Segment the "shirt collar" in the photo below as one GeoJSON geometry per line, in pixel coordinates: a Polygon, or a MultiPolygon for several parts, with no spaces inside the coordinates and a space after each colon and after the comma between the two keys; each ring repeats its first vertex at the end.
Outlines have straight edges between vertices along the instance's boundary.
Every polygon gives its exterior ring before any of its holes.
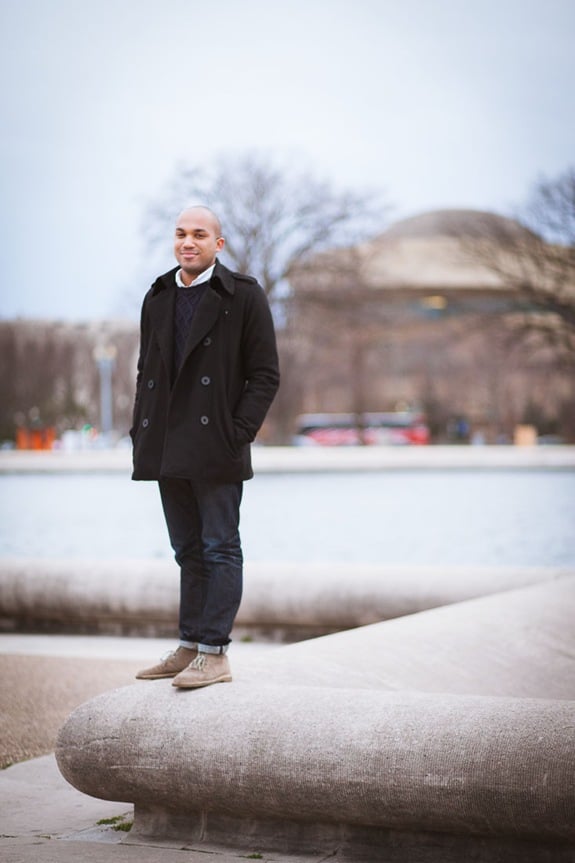
{"type": "Polygon", "coordinates": [[[197,286],[210,280],[212,276],[215,267],[215,263],[204,271],[194,279],[190,285],[185,285],[182,280],[181,276],[182,270],[180,269],[176,272],[175,277],[176,285],[180,288],[189,288],[197,286]]]}

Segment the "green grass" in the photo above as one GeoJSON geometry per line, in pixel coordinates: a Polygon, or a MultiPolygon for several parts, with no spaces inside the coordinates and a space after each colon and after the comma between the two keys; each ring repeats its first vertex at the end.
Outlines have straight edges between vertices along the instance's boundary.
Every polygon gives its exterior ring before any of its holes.
{"type": "Polygon", "coordinates": [[[114,830],[119,831],[129,832],[133,825],[133,821],[130,820],[126,820],[126,816],[123,815],[113,816],[114,817],[100,819],[97,823],[98,826],[112,826],[114,830]]]}

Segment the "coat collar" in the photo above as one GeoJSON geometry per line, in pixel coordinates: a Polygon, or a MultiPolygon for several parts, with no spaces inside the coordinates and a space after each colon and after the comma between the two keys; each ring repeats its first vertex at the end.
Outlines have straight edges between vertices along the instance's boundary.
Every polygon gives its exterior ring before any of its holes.
{"type": "Polygon", "coordinates": [[[218,282],[228,294],[233,295],[235,292],[235,281],[234,276],[230,270],[220,263],[217,258],[212,279],[218,282]]]}
{"type": "MultiPolygon", "coordinates": [[[[216,282],[222,289],[232,296],[235,292],[235,281],[233,273],[216,258],[215,267],[212,277],[211,282],[216,282]]],[[[171,288],[175,286],[175,275],[179,268],[178,265],[159,277],[154,284],[152,290],[152,295],[155,296],[163,290],[171,288]]]]}

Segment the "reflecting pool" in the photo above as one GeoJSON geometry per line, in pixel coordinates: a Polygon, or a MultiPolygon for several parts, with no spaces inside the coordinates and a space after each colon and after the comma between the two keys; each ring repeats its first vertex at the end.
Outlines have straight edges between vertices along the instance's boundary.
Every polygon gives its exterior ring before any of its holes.
{"type": "MultiPolygon", "coordinates": [[[[399,471],[366,473],[262,474],[246,484],[242,509],[242,536],[246,560],[293,561],[328,561],[424,565],[478,565],[575,566],[575,471],[565,470],[445,470],[399,471]]],[[[0,555],[112,558],[117,557],[171,558],[156,483],[133,482],[120,473],[81,474],[7,475],[0,476],[0,555]]]]}

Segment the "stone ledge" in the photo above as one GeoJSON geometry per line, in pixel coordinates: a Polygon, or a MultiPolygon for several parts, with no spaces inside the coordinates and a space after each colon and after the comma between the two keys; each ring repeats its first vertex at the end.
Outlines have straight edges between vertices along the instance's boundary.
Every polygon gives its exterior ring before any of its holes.
{"type": "Polygon", "coordinates": [[[192,693],[174,691],[168,680],[150,684],[136,685],[99,696],[76,710],[60,732],[57,750],[58,765],[65,778],[80,791],[103,799],[134,802],[139,835],[170,836],[172,816],[180,816],[180,826],[189,824],[189,839],[196,838],[199,822],[204,840],[210,840],[210,819],[218,817],[299,824],[303,835],[307,825],[331,824],[410,831],[575,841],[574,737],[565,730],[574,727],[575,704],[537,699],[510,699],[401,692],[241,685],[218,686],[192,693]],[[164,812],[165,833],[160,831],[158,812],[164,812]]]}
{"type": "MultiPolygon", "coordinates": [[[[494,445],[480,446],[437,445],[423,446],[384,446],[325,447],[317,446],[252,446],[252,456],[255,473],[301,473],[440,469],[445,470],[476,470],[507,469],[520,470],[538,468],[563,470],[575,468],[575,445],[527,446],[494,445]]],[[[132,455],[130,447],[125,449],[69,451],[0,451],[0,473],[84,473],[110,471],[124,473],[128,478],[132,469],[132,455]]]]}
{"type": "MultiPolygon", "coordinates": [[[[248,633],[262,637],[292,640],[338,631],[419,612],[423,610],[575,574],[573,569],[546,567],[413,567],[341,564],[294,564],[247,562],[243,600],[237,617],[235,637],[248,633]]],[[[178,612],[179,591],[177,566],[173,561],[69,559],[4,558],[0,563],[0,629],[7,631],[55,631],[164,636],[174,636],[178,612]]]]}
{"type": "Polygon", "coordinates": [[[359,628],[278,649],[264,659],[255,658],[242,675],[254,684],[270,675],[277,684],[291,685],[295,679],[303,685],[426,692],[575,701],[575,580],[573,576],[478,598],[359,628]]]}
{"type": "Polygon", "coordinates": [[[169,681],[141,683],[100,696],[75,710],[59,734],[56,759],[65,778],[80,790],[93,796],[135,803],[137,821],[132,841],[227,843],[236,848],[244,836],[249,848],[259,836],[267,849],[333,852],[344,847],[352,860],[381,858],[382,842],[411,845],[410,861],[486,860],[499,861],[573,860],[575,856],[575,746],[575,634],[572,624],[575,599],[575,577],[523,588],[275,650],[233,683],[192,692],[174,690],[169,681]]]}

